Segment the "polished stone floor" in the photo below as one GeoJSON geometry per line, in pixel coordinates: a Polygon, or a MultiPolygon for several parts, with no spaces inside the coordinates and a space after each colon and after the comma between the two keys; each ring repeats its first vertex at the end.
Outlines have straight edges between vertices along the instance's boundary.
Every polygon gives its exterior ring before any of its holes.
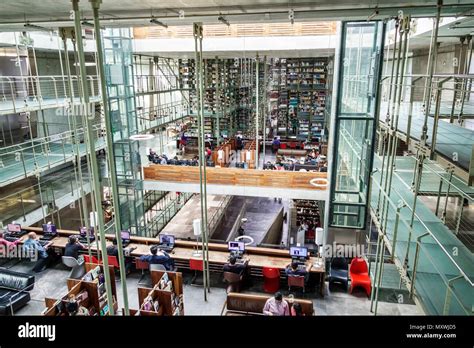
{"type": "MultiPolygon", "coordinates": [[[[342,290],[335,290],[331,292],[327,291],[323,299],[313,293],[300,294],[296,292],[295,297],[299,298],[304,297],[313,301],[316,315],[370,315],[370,300],[361,292],[356,292],[352,295],[342,290]]],[[[204,298],[204,291],[202,287],[188,285],[192,274],[188,272],[184,272],[184,291],[185,311],[186,315],[220,315],[225,302],[226,294],[225,285],[220,274],[211,273],[211,290],[205,303],[204,298]]],[[[32,299],[26,306],[17,311],[16,315],[40,315],[45,308],[44,297],[55,298],[62,297],[67,292],[66,281],[69,271],[59,263],[51,268],[37,275],[34,289],[30,292],[32,299]]],[[[422,310],[415,305],[383,302],[378,303],[378,315],[423,315],[422,310]]],[[[140,273],[135,272],[127,277],[127,289],[130,308],[138,308],[137,286],[139,281],[143,284],[149,283],[149,275],[145,275],[142,280],[140,273]]],[[[33,267],[31,263],[24,261],[19,263],[11,262],[3,263],[0,267],[5,267],[18,271],[28,272],[33,267]]],[[[117,280],[117,292],[120,311],[123,305],[123,300],[121,283],[117,280]]],[[[256,280],[250,290],[243,290],[247,293],[260,293],[261,282],[256,280]]],[[[282,285],[282,291],[286,296],[289,291],[282,285]]]]}

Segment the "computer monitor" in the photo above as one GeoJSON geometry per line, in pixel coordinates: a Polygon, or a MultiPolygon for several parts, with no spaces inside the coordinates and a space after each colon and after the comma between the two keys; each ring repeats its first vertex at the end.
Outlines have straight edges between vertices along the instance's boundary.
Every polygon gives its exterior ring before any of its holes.
{"type": "Polygon", "coordinates": [[[46,234],[54,235],[57,234],[57,230],[55,225],[53,224],[43,224],[42,227],[43,233],[46,234]]]}
{"type": "Polygon", "coordinates": [[[245,250],[245,244],[244,242],[236,241],[232,241],[228,242],[228,249],[229,251],[233,251],[244,252],[245,250]]]}
{"type": "Polygon", "coordinates": [[[8,224],[7,227],[8,232],[21,232],[21,225],[16,223],[10,223],[12,224],[8,224]]]}
{"type": "Polygon", "coordinates": [[[159,240],[160,244],[163,244],[174,245],[175,241],[175,237],[173,235],[169,235],[163,234],[165,235],[160,234],[159,236],[159,240]]]}
{"type": "Polygon", "coordinates": [[[128,240],[126,241],[130,240],[130,232],[128,231],[121,231],[121,238],[123,241],[128,240]]]}
{"type": "MultiPolygon", "coordinates": [[[[87,227],[81,227],[79,230],[80,236],[83,237],[87,237],[87,227]]],[[[92,226],[89,230],[89,236],[92,237],[94,236],[94,229],[92,226]]]]}
{"type": "Polygon", "coordinates": [[[308,249],[304,247],[290,247],[290,256],[293,257],[306,258],[308,255],[308,249]]]}

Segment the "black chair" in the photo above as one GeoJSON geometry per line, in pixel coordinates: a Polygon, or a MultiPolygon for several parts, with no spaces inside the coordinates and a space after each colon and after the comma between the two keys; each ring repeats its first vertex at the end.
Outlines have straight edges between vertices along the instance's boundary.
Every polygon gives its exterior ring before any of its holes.
{"type": "Polygon", "coordinates": [[[329,287],[335,283],[343,284],[347,291],[348,285],[348,264],[346,259],[342,257],[336,257],[331,260],[329,275],[329,287]]]}
{"type": "Polygon", "coordinates": [[[0,315],[12,315],[20,308],[27,304],[31,299],[29,291],[34,288],[35,277],[29,274],[17,272],[5,269],[0,269],[0,315]]]}

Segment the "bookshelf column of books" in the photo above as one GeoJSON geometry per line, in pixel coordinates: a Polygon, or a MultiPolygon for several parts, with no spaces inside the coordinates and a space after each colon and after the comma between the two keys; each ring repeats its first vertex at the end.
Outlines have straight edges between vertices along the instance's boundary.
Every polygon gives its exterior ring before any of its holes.
{"type": "Polygon", "coordinates": [[[180,316],[184,315],[184,305],[183,288],[182,273],[178,272],[169,272],[152,270],[150,273],[151,281],[151,288],[147,287],[138,287],[138,297],[140,306],[139,310],[131,310],[131,315],[142,316],[180,316]]]}
{"type": "Polygon", "coordinates": [[[327,103],[329,87],[328,71],[331,59],[324,57],[316,58],[274,58],[271,63],[272,81],[270,94],[271,102],[270,106],[273,118],[277,118],[278,135],[292,136],[299,140],[306,140],[324,142],[327,137],[326,123],[328,115],[327,103]]]}
{"type": "Polygon", "coordinates": [[[305,244],[315,244],[316,240],[316,228],[321,227],[322,222],[321,219],[321,208],[319,202],[314,200],[293,200],[292,219],[293,226],[295,226],[296,230],[305,229],[304,234],[304,240],[305,244]]]}

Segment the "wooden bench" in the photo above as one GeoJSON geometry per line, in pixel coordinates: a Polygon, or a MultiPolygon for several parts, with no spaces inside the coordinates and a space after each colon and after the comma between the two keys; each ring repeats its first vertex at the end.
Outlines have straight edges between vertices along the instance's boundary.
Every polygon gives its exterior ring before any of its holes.
{"type": "MultiPolygon", "coordinates": [[[[266,302],[271,296],[267,295],[259,295],[239,293],[228,293],[226,301],[222,310],[221,315],[229,316],[232,315],[263,315],[263,309],[266,302]]],[[[305,316],[314,316],[314,311],[313,302],[309,300],[297,299],[293,301],[299,303],[305,316]]],[[[288,302],[287,298],[283,299],[288,302]]]]}

